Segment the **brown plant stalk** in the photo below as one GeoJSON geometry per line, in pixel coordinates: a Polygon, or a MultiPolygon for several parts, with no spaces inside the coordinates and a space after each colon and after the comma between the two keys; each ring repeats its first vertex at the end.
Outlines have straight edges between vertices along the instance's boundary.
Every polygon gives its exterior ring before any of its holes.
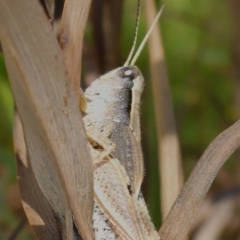
{"type": "Polygon", "coordinates": [[[209,189],[215,177],[222,166],[227,160],[232,153],[240,146],[240,120],[238,121],[215,138],[205,151],[192,172],[189,178],[185,184],[183,189],[177,198],[166,219],[161,227],[159,231],[160,237],[165,240],[180,240],[185,239],[190,229],[191,224],[193,221],[207,192],[209,189]]]}
{"type": "MultiPolygon", "coordinates": [[[[179,143],[173,110],[169,85],[169,81],[165,62],[164,51],[160,31],[158,27],[155,27],[150,36],[148,42],[148,44],[150,63],[151,81],[154,100],[155,114],[158,138],[159,174],[160,178],[161,206],[162,218],[165,219],[176,198],[181,190],[183,185],[183,171],[181,161],[181,156],[179,143]]],[[[156,15],[156,8],[153,0],[145,1],[145,10],[148,28],[149,28],[153,22],[156,15]]]]}

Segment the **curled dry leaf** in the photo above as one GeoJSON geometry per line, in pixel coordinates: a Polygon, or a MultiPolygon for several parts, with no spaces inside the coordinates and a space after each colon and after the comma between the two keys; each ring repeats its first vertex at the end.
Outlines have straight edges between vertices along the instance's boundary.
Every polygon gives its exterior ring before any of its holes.
{"type": "Polygon", "coordinates": [[[189,231],[191,225],[199,209],[201,204],[215,177],[222,166],[233,152],[240,146],[240,120],[234,124],[223,132],[211,143],[202,156],[194,169],[180,194],[175,202],[162,226],[159,231],[161,238],[165,240],[180,240],[185,239],[189,231]]]}

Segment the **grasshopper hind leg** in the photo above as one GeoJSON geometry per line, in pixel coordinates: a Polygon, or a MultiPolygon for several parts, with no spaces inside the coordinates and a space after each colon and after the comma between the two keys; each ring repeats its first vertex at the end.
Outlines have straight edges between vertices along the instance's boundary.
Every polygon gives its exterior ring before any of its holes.
{"type": "Polygon", "coordinates": [[[93,221],[93,227],[95,238],[95,240],[120,240],[117,236],[113,229],[109,224],[106,216],[96,202],[94,200],[94,204],[93,221]]]}

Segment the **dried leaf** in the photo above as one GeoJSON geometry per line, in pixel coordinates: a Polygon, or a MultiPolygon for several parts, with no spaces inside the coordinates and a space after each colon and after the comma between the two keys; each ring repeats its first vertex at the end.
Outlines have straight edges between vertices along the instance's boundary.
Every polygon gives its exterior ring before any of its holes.
{"type": "Polygon", "coordinates": [[[63,49],[65,62],[70,80],[72,81],[76,95],[79,97],[80,81],[81,63],[83,40],[84,33],[87,19],[91,2],[91,0],[80,1],[78,0],[66,0],[64,6],[62,18],[61,22],[61,26],[60,43],[63,49]]]}
{"type": "Polygon", "coordinates": [[[0,0],[0,36],[7,68],[15,101],[23,126],[27,149],[34,174],[40,188],[44,194],[59,221],[62,225],[64,239],[71,239],[72,225],[71,226],[72,217],[71,210],[81,236],[85,239],[92,239],[92,228],[93,184],[91,155],[88,151],[86,138],[76,97],[73,90],[72,85],[68,78],[61,51],[59,47],[51,26],[38,3],[31,0],[16,0],[8,1],[0,0]]]}
{"type": "Polygon", "coordinates": [[[16,111],[14,118],[14,146],[17,164],[18,180],[22,201],[23,206],[27,216],[29,222],[35,231],[39,239],[42,240],[49,239],[56,240],[60,239],[55,219],[52,211],[45,197],[42,193],[37,183],[31,168],[27,155],[26,147],[24,139],[23,131],[19,116],[16,111]]]}

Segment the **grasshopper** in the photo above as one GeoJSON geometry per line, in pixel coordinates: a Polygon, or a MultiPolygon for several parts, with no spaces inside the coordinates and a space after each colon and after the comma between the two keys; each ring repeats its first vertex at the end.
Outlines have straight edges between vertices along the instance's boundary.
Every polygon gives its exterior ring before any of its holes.
{"type": "Polygon", "coordinates": [[[81,109],[85,115],[83,119],[87,135],[89,139],[94,168],[94,202],[93,225],[96,240],[112,239],[141,240],[155,240],[160,239],[151,221],[147,208],[140,190],[144,173],[144,167],[141,146],[140,122],[139,118],[140,110],[140,99],[143,89],[144,79],[140,71],[134,64],[151,31],[161,14],[161,9],[134,57],[129,65],[135,46],[139,19],[139,3],[138,5],[138,15],[133,46],[128,58],[124,66],[111,71],[95,80],[86,90],[82,96],[81,102],[81,109]]]}

